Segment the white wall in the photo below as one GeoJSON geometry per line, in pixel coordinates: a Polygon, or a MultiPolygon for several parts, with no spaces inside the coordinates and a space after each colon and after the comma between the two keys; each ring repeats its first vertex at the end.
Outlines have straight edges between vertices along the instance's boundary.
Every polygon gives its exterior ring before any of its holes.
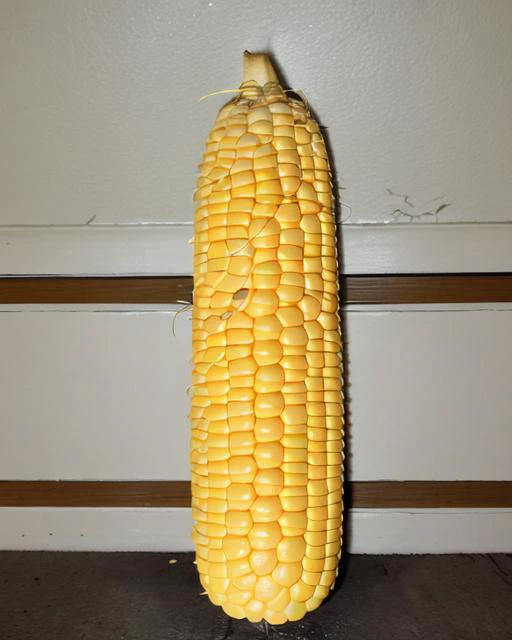
{"type": "MultiPolygon", "coordinates": [[[[0,549],[20,550],[143,551],[165,552],[188,551],[194,549],[190,534],[192,524],[191,509],[159,508],[34,508],[0,508],[0,549]]],[[[346,529],[344,538],[351,553],[473,553],[510,552],[510,531],[512,527],[512,509],[410,509],[404,510],[354,509],[345,523],[346,529]]]]}
{"type": "Polygon", "coordinates": [[[0,3],[2,73],[0,77],[2,140],[0,151],[0,225],[90,224],[189,221],[192,217],[191,193],[205,136],[225,95],[199,102],[199,97],[216,90],[237,87],[241,79],[241,54],[245,48],[271,50],[292,87],[304,90],[329,133],[345,201],[344,218],[354,222],[389,222],[396,207],[417,215],[450,203],[438,216],[439,222],[510,221],[512,166],[510,162],[512,89],[510,33],[512,29],[512,4],[507,0],[352,0],[324,0],[314,7],[309,0],[254,1],[244,0],[154,0],[150,2],[106,0],[23,0],[0,3]],[[414,208],[388,193],[387,189],[409,196],[414,208]]]}
{"type": "MultiPolygon", "coordinates": [[[[4,307],[0,315],[0,387],[2,391],[2,419],[0,457],[1,479],[121,479],[125,480],[184,479],[189,478],[187,396],[190,344],[190,324],[185,313],[178,315],[172,336],[173,311],[163,307],[108,311],[100,306],[92,310],[4,307]]],[[[426,307],[353,307],[346,315],[349,475],[352,480],[512,480],[512,436],[510,428],[510,381],[512,374],[512,348],[509,338],[512,319],[512,304],[479,307],[446,305],[426,307]]],[[[180,551],[192,549],[190,509],[82,508],[5,508],[0,508],[0,549],[180,551]]],[[[349,550],[356,553],[511,552],[512,509],[354,509],[347,519],[349,550]]]]}
{"type": "MultiPolygon", "coordinates": [[[[0,467],[2,479],[189,479],[187,402],[186,387],[189,381],[190,323],[185,312],[177,317],[173,335],[171,311],[100,312],[47,311],[0,312],[0,388],[2,392],[3,445],[0,449],[0,467]]],[[[504,305],[501,310],[454,307],[383,308],[363,307],[346,313],[347,394],[349,398],[349,469],[352,480],[512,480],[512,433],[510,429],[510,380],[512,376],[512,345],[509,339],[512,319],[512,305],[504,305]]]]}
{"type": "MultiPolygon", "coordinates": [[[[512,57],[512,4],[506,0],[323,0],[313,7],[310,1],[152,0],[22,0],[0,3],[0,124],[0,274],[189,274],[193,187],[205,136],[225,95],[198,101],[204,94],[240,84],[242,50],[267,50],[274,54],[290,86],[304,91],[328,133],[342,190],[343,268],[346,273],[512,271],[511,165],[512,57]],[[447,204],[436,217],[425,214],[447,204]]],[[[180,479],[188,477],[186,384],[190,341],[187,317],[181,315],[173,338],[170,309],[102,309],[10,308],[0,306],[0,479],[180,479]]],[[[510,345],[511,305],[498,307],[353,309],[347,315],[350,411],[350,474],[354,480],[393,479],[512,479],[509,397],[512,362],[510,345]]],[[[0,509],[0,548],[190,548],[188,511],[0,509]]],[[[453,550],[469,527],[475,533],[465,550],[504,550],[509,547],[510,512],[422,514],[360,513],[354,519],[354,551],[453,550]]]]}

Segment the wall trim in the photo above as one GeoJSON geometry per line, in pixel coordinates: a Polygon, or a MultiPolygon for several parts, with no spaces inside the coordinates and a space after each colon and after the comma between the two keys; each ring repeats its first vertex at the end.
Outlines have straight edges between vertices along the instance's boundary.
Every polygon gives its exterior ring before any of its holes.
{"type": "MultiPolygon", "coordinates": [[[[193,281],[191,276],[90,277],[12,277],[0,278],[0,304],[168,304],[192,300],[193,281]]],[[[342,304],[411,304],[512,302],[512,274],[418,274],[412,275],[397,274],[393,275],[350,275],[340,277],[342,304]]]]}
{"type": "MultiPolygon", "coordinates": [[[[0,550],[95,551],[125,551],[172,552],[193,550],[191,535],[192,521],[190,508],[80,508],[8,508],[0,508],[0,550]]],[[[352,509],[345,517],[345,549],[353,553],[391,554],[430,553],[475,553],[512,552],[512,509],[442,509],[392,510],[352,509]]]]}
{"type": "MultiPolygon", "coordinates": [[[[5,481],[0,481],[0,507],[62,507],[173,508],[190,506],[190,483],[186,481],[5,481]]],[[[353,508],[512,508],[512,481],[356,481],[347,483],[346,492],[347,504],[353,508]]]]}
{"type": "MultiPolygon", "coordinates": [[[[0,275],[186,275],[192,273],[192,246],[189,242],[193,235],[192,224],[180,223],[176,224],[162,224],[0,227],[0,275]]],[[[379,224],[341,224],[341,239],[342,273],[347,274],[512,272],[512,222],[501,223],[379,224]]]]}

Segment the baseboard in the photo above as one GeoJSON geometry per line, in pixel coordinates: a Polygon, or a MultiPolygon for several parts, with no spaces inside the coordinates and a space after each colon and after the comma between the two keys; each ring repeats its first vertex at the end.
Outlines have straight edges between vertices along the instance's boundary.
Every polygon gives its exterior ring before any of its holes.
{"type": "Polygon", "coordinates": [[[374,554],[404,554],[483,553],[500,552],[507,553],[512,551],[512,509],[495,510],[491,509],[402,509],[396,510],[356,509],[349,518],[349,551],[353,553],[374,554]]]}
{"type": "MultiPolygon", "coordinates": [[[[193,235],[192,224],[139,224],[134,225],[47,226],[37,227],[4,227],[0,229],[0,275],[189,275],[192,271],[192,246],[189,242],[193,235]]],[[[341,269],[344,274],[421,273],[483,273],[512,271],[512,223],[466,223],[461,224],[344,224],[341,228],[341,269]]]]}
{"type": "MultiPolygon", "coordinates": [[[[191,550],[191,511],[187,508],[40,508],[7,508],[0,508],[0,550],[95,551],[142,551],[167,552],[191,550]]],[[[354,509],[347,515],[348,527],[348,551],[361,554],[469,553],[512,552],[512,509],[354,509]]]]}

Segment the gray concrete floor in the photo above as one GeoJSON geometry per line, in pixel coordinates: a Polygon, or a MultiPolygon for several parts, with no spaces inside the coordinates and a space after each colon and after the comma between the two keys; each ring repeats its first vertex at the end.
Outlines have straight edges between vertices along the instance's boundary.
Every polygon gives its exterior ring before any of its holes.
{"type": "Polygon", "coordinates": [[[438,640],[512,640],[512,555],[413,556],[351,556],[344,561],[343,575],[330,599],[318,610],[299,622],[273,628],[228,619],[202,595],[191,554],[1,552],[0,557],[0,639],[5,640],[238,640],[246,639],[305,640],[438,640]]]}

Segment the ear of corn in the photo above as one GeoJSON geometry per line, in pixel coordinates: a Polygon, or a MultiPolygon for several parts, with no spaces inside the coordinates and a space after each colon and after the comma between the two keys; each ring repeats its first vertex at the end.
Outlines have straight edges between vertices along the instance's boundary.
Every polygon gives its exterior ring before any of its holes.
{"type": "Polygon", "coordinates": [[[266,55],[245,53],[245,81],[237,97],[221,109],[207,142],[196,190],[193,333],[192,438],[191,444],[193,529],[199,578],[211,601],[233,617],[278,624],[299,619],[319,606],[334,584],[340,555],[342,512],[342,407],[341,344],[338,309],[338,272],[330,170],[324,140],[305,103],[284,93],[266,55]]]}

